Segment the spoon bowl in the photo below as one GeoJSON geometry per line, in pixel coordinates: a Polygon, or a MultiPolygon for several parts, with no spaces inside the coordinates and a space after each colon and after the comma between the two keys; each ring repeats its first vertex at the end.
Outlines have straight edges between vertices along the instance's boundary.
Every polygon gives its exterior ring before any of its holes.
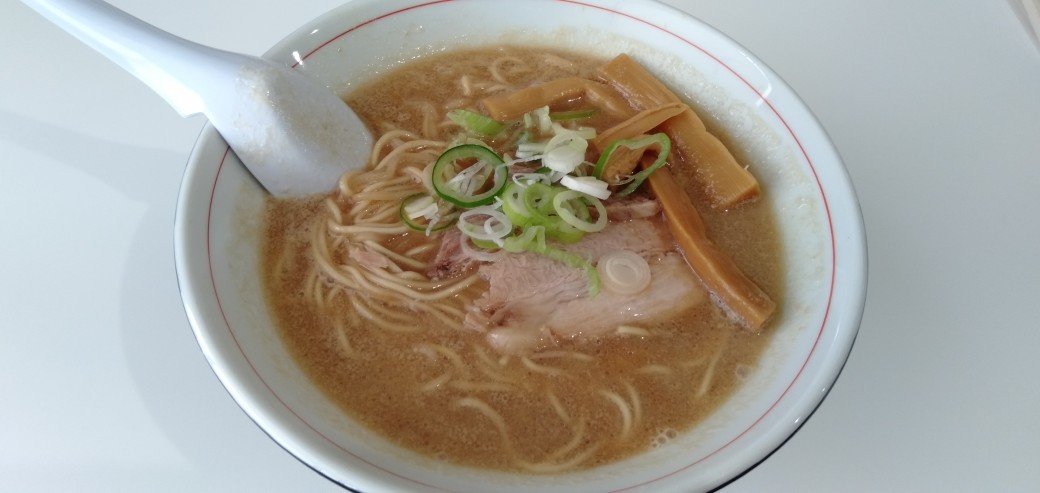
{"type": "Polygon", "coordinates": [[[261,58],[219,50],[188,41],[161,30],[99,0],[22,0],[30,7],[125,69],[157,92],[181,115],[205,114],[253,175],[269,193],[281,197],[305,196],[330,191],[344,171],[364,165],[371,147],[372,136],[353,111],[331,90],[300,72],[261,58]]]}

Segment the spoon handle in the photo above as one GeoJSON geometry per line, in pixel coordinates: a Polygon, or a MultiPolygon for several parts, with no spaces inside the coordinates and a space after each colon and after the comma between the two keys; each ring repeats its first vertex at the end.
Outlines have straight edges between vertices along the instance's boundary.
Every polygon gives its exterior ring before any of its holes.
{"type": "Polygon", "coordinates": [[[194,88],[218,85],[232,77],[244,56],[207,47],[182,39],[136,18],[100,0],[21,0],[27,5],[63,29],[122,67],[146,84],[167,101],[182,117],[205,112],[206,107],[204,99],[194,88]]]}

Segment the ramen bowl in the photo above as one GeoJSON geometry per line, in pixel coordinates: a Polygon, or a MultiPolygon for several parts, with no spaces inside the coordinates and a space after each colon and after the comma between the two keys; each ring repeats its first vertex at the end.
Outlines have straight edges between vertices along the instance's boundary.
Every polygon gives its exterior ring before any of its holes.
{"type": "Polygon", "coordinates": [[[853,345],[865,300],[866,256],[863,226],[853,187],[837,153],[821,126],[791,89],[757,58],[718,31],[677,10],[649,1],[569,0],[466,1],[354,0],[291,33],[264,56],[292,66],[342,93],[418,57],[455,49],[508,44],[563,49],[605,59],[621,53],[631,54],[694,106],[711,127],[724,134],[735,155],[748,164],[766,191],[762,197],[777,217],[784,268],[783,307],[770,329],[772,337],[756,368],[739,389],[708,418],[665,444],[615,463],[565,474],[539,475],[472,469],[434,460],[397,446],[347,416],[309,380],[283,345],[262,294],[259,258],[265,193],[211,126],[203,130],[190,159],[179,197],[175,230],[177,271],[187,315],[204,354],[226,389],[257,425],[288,452],[334,482],[363,491],[699,491],[714,488],[754,466],[791,436],[822,401],[837,377],[853,345]]]}

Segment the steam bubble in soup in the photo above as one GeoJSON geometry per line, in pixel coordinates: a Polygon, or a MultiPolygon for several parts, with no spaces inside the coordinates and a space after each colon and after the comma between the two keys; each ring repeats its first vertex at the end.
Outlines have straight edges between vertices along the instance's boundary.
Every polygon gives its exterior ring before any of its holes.
{"type": "Polygon", "coordinates": [[[757,182],[735,177],[733,194],[720,193],[730,185],[705,182],[704,167],[713,137],[662,84],[638,93],[631,88],[647,80],[627,56],[607,62],[569,53],[510,47],[437,54],[407,64],[348,94],[347,101],[378,137],[368,168],[343,176],[334,194],[303,200],[267,199],[262,262],[265,296],[287,347],[307,374],[344,412],[397,444],[434,458],[474,467],[545,474],[576,470],[609,463],[666,443],[710,415],[752,371],[768,337],[767,319],[782,293],[777,234],[770,210],[755,199],[757,182]],[[610,177],[596,166],[618,141],[605,167],[622,170],[610,177]],[[718,264],[721,278],[709,279],[697,268],[718,264]],[[740,287],[732,299],[715,293],[720,284],[740,287]],[[690,204],[694,217],[668,217],[690,204]],[[668,166],[639,175],[659,160],[668,166]]]}

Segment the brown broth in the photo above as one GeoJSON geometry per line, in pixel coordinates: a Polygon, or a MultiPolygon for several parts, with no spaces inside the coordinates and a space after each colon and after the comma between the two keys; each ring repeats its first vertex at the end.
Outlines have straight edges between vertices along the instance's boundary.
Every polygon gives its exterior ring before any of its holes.
{"type": "MultiPolygon", "coordinates": [[[[538,463],[571,440],[574,427],[581,421],[587,422],[585,435],[573,453],[563,455],[562,461],[596,445],[596,451],[575,470],[610,463],[663,443],[707,417],[741,384],[741,376],[753,368],[769,337],[742,330],[710,303],[700,305],[665,323],[640,326],[653,332],[651,337],[604,337],[598,340],[565,342],[557,349],[580,352],[596,358],[590,362],[567,358],[536,361],[569,372],[567,377],[552,377],[531,371],[515,356],[499,367],[500,373],[526,389],[518,392],[476,391],[477,395],[504,416],[515,455],[507,451],[495,426],[479,412],[458,405],[458,399],[470,394],[449,388],[425,392],[418,389],[450,370],[458,378],[481,376],[484,368],[476,352],[479,347],[494,360],[501,358],[485,344],[484,335],[467,331],[429,330],[408,334],[390,333],[348,320],[349,342],[360,356],[348,358],[340,348],[339,335],[327,315],[317,312],[305,298],[304,280],[312,262],[308,248],[311,228],[321,211],[320,202],[267,200],[262,262],[267,300],[285,343],[307,375],[347,414],[399,445],[437,459],[469,466],[512,471],[524,471],[515,458],[538,463]],[[643,420],[627,440],[619,440],[620,411],[600,390],[630,399],[628,384],[638,392],[643,420]],[[432,359],[415,350],[417,343],[434,342],[460,352],[465,360],[465,369],[455,369],[443,359],[432,359]],[[696,394],[712,360],[721,352],[710,388],[703,397],[696,394]],[[546,395],[550,389],[573,418],[569,425],[553,410],[546,395]],[[670,374],[652,373],[653,364],[670,369],[670,374]]],[[[496,57],[513,56],[538,67],[535,72],[551,78],[571,75],[570,71],[539,61],[539,51],[511,47],[441,54],[412,62],[351,93],[348,102],[378,135],[384,121],[419,133],[422,119],[419,101],[428,101],[438,108],[459,96],[459,77],[466,72],[476,81],[490,79],[486,68],[496,57]]],[[[779,301],[782,276],[779,244],[772,212],[760,203],[725,212],[710,209],[694,187],[687,186],[714,239],[763,290],[779,301]]],[[[579,74],[589,73],[598,61],[562,53],[558,55],[577,62],[579,74]]],[[[675,171],[681,181],[688,186],[691,179],[675,171]]]]}

